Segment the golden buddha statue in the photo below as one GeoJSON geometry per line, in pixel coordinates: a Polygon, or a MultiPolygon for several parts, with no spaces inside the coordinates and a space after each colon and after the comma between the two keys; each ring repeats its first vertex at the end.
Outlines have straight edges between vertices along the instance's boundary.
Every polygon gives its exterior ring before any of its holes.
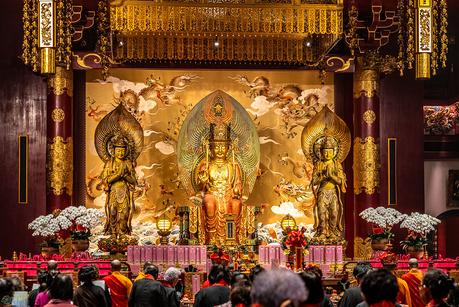
{"type": "Polygon", "coordinates": [[[308,161],[313,163],[314,167],[312,177],[310,184],[315,197],[314,216],[314,227],[315,233],[313,241],[320,244],[340,244],[344,243],[343,234],[343,210],[342,193],[346,193],[346,177],[341,164],[349,153],[351,137],[349,129],[344,121],[326,106],[319,113],[306,124],[302,134],[302,148],[308,161]]]}
{"type": "Polygon", "coordinates": [[[316,216],[315,227],[315,237],[321,240],[327,240],[336,241],[340,239],[343,229],[342,221],[343,213],[343,204],[341,198],[341,193],[346,193],[346,178],[341,165],[336,159],[337,147],[337,142],[333,137],[325,136],[320,145],[320,155],[321,159],[315,163],[313,172],[311,185],[318,188],[316,189],[313,188],[316,199],[315,218],[316,216]]]}
{"type": "Polygon", "coordinates": [[[100,176],[102,182],[98,188],[103,188],[107,195],[105,206],[105,212],[107,217],[104,229],[105,234],[117,237],[121,235],[130,235],[132,230],[131,222],[134,205],[132,194],[137,183],[134,166],[127,156],[128,148],[127,142],[119,134],[113,141],[113,154],[110,160],[105,163],[104,168],[100,176]]]}
{"type": "Polygon", "coordinates": [[[104,229],[105,234],[111,237],[99,241],[99,247],[103,245],[103,250],[107,249],[114,244],[122,242],[134,242],[130,236],[132,231],[132,227],[131,223],[135,207],[134,200],[134,191],[137,185],[135,169],[135,163],[143,148],[143,131],[139,123],[131,113],[120,103],[117,107],[110,112],[98,123],[95,133],[95,146],[98,154],[104,163],[104,167],[99,177],[100,181],[96,189],[103,190],[106,194],[105,211],[106,217],[106,221],[104,229]]]}
{"type": "Polygon", "coordinates": [[[230,134],[231,130],[230,126],[210,124],[210,139],[205,143],[206,149],[206,157],[200,162],[195,171],[196,181],[200,188],[203,195],[202,206],[202,224],[206,235],[205,244],[214,244],[220,246],[239,242],[239,233],[241,221],[242,201],[242,190],[241,171],[239,166],[234,157],[234,152],[231,159],[227,157],[230,150],[231,144],[230,134]]]}

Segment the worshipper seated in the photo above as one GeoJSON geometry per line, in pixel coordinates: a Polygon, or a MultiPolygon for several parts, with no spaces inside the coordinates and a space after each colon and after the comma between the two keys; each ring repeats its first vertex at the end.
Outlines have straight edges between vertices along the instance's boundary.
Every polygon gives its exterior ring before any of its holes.
{"type": "Polygon", "coordinates": [[[66,275],[59,274],[54,277],[51,285],[49,289],[49,292],[51,299],[48,304],[45,305],[45,307],[77,307],[72,304],[73,292],[73,283],[71,277],[66,275]]]}
{"type": "Polygon", "coordinates": [[[265,271],[257,275],[252,285],[251,294],[252,306],[263,307],[297,307],[308,298],[308,292],[304,285],[304,283],[298,275],[291,271],[282,269],[278,269],[274,270],[265,271]]]}
{"type": "Polygon", "coordinates": [[[230,275],[228,271],[224,266],[220,264],[216,264],[211,267],[208,277],[209,284],[210,286],[206,288],[202,288],[195,296],[194,307],[212,307],[223,304],[229,302],[230,296],[230,291],[229,287],[230,279],[230,275]]]}
{"type": "Polygon", "coordinates": [[[144,277],[134,282],[130,297],[129,296],[128,305],[130,307],[164,307],[168,306],[167,304],[166,297],[167,295],[165,287],[157,280],[159,271],[157,266],[153,265],[150,265],[144,268],[144,277]]]}
{"type": "Polygon", "coordinates": [[[420,291],[419,290],[422,283],[423,274],[418,268],[418,260],[415,258],[411,258],[409,261],[409,268],[410,268],[409,272],[403,275],[402,279],[407,283],[410,294],[411,300],[411,307],[423,307],[425,306],[420,295],[420,291]]]}
{"type": "Polygon", "coordinates": [[[380,270],[371,271],[367,273],[364,277],[360,286],[365,301],[357,305],[359,307],[391,307],[398,306],[396,304],[397,296],[399,292],[399,288],[396,277],[389,271],[385,269],[378,269],[380,270]]]}
{"type": "Polygon", "coordinates": [[[111,263],[111,274],[103,278],[103,280],[108,288],[110,289],[110,294],[112,303],[112,307],[128,307],[128,299],[132,289],[133,284],[130,279],[121,274],[122,263],[118,260],[113,260],[111,263]]]}
{"type": "Polygon", "coordinates": [[[169,267],[164,274],[164,282],[162,283],[166,290],[167,296],[167,298],[166,298],[168,306],[173,307],[179,307],[180,305],[179,297],[177,294],[175,287],[178,282],[179,282],[181,274],[180,270],[174,267],[169,267]]]}
{"type": "Polygon", "coordinates": [[[362,281],[364,276],[372,269],[371,265],[365,262],[360,262],[353,268],[353,275],[357,282],[358,286],[347,289],[344,293],[338,305],[340,307],[354,307],[363,301],[361,293],[360,285],[362,281]]]}
{"type": "Polygon", "coordinates": [[[426,305],[426,307],[444,307],[451,306],[445,302],[451,290],[454,290],[454,281],[450,278],[442,271],[437,269],[433,269],[425,274],[422,281],[422,286],[420,292],[423,301],[426,305]]]}
{"type": "Polygon", "coordinates": [[[107,294],[103,288],[92,283],[98,279],[98,272],[96,267],[92,265],[88,265],[80,268],[78,274],[78,278],[81,284],[76,290],[74,297],[74,302],[77,306],[82,307],[107,307],[111,306],[111,300],[109,294],[107,297],[107,294]]]}
{"type": "Polygon", "coordinates": [[[38,273],[37,278],[39,286],[35,289],[30,292],[28,298],[28,305],[29,307],[33,307],[35,306],[35,302],[38,295],[38,294],[48,290],[51,280],[52,280],[50,274],[46,271],[42,271],[38,273]]]}

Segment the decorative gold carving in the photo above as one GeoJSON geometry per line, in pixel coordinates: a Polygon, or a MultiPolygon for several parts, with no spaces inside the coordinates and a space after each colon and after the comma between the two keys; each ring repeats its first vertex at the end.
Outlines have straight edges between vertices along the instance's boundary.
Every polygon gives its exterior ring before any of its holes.
{"type": "Polygon", "coordinates": [[[373,124],[376,119],[376,115],[374,111],[372,110],[368,110],[364,112],[363,117],[364,122],[368,124],[369,125],[373,124]]]}
{"type": "Polygon", "coordinates": [[[40,0],[40,18],[39,23],[40,27],[39,32],[40,30],[40,36],[39,40],[40,48],[47,48],[54,47],[54,20],[53,22],[54,15],[53,4],[53,0],[40,0]]]}
{"type": "Polygon", "coordinates": [[[65,117],[65,114],[63,109],[57,107],[57,108],[54,109],[51,114],[51,117],[54,122],[58,123],[63,121],[65,117]]]}
{"type": "Polygon", "coordinates": [[[71,137],[69,137],[65,140],[60,136],[55,136],[48,144],[47,161],[48,183],[50,190],[56,195],[62,195],[65,191],[68,195],[72,195],[73,183],[73,141],[71,137]]]}
{"type": "Polygon", "coordinates": [[[56,70],[55,61],[55,49],[53,48],[41,48],[40,53],[41,54],[40,61],[41,59],[40,72],[43,74],[54,74],[56,70]]]}
{"type": "Polygon", "coordinates": [[[419,23],[418,46],[419,52],[431,52],[432,48],[432,43],[431,38],[432,34],[431,23],[432,16],[431,15],[431,8],[419,8],[419,23]]]}
{"type": "Polygon", "coordinates": [[[363,92],[365,97],[371,98],[379,93],[379,72],[374,69],[367,69],[365,70],[357,70],[354,76],[354,94],[355,98],[359,98],[363,92]]]}
{"type": "Polygon", "coordinates": [[[72,73],[70,70],[66,70],[65,68],[58,66],[57,68],[56,66],[56,71],[55,75],[50,77],[48,80],[48,86],[53,92],[56,96],[62,95],[65,89],[68,96],[72,96],[73,94],[73,82],[72,73]]]}
{"type": "Polygon", "coordinates": [[[336,72],[340,72],[348,70],[351,66],[353,59],[354,58],[349,58],[346,60],[345,60],[342,58],[337,56],[328,57],[326,62],[327,66],[332,67],[334,66],[333,62],[336,61],[340,62],[341,66],[342,67],[338,69],[334,71],[336,72]]]}
{"type": "Polygon", "coordinates": [[[363,239],[360,237],[355,237],[354,242],[354,259],[357,260],[368,260],[371,258],[373,251],[371,245],[371,239],[369,238],[363,239]]]}
{"type": "Polygon", "coordinates": [[[356,194],[365,193],[370,195],[374,194],[379,187],[380,183],[379,172],[380,168],[379,155],[379,146],[373,137],[369,136],[362,140],[360,137],[355,138],[354,143],[354,193],[356,194]]]}
{"type": "Polygon", "coordinates": [[[416,56],[416,70],[415,68],[416,75],[416,79],[429,79],[431,75],[430,54],[431,53],[417,53],[416,56]]]}
{"type": "Polygon", "coordinates": [[[110,12],[109,3],[103,0],[99,1],[97,15],[98,13],[98,38],[99,52],[101,59],[102,72],[102,76],[105,81],[108,76],[109,72],[110,61],[112,49],[111,47],[110,18],[110,12]]]}
{"type": "Polygon", "coordinates": [[[118,46],[114,51],[116,60],[168,60],[175,61],[188,60],[211,61],[278,61],[294,63],[312,63],[332,44],[337,40],[342,32],[342,6],[334,4],[313,5],[305,4],[278,4],[270,6],[262,4],[231,3],[233,2],[203,4],[183,1],[171,3],[164,1],[155,1],[141,2],[128,0],[120,6],[110,8],[110,30],[118,32],[118,46]],[[305,39],[309,39],[312,45],[306,46],[305,39]]]}

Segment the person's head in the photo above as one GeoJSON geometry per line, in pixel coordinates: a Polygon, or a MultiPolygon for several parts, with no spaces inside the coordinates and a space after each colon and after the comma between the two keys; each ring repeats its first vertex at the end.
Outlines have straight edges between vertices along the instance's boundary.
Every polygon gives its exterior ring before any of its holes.
{"type": "Polygon", "coordinates": [[[209,282],[212,285],[219,282],[223,281],[227,284],[230,284],[230,275],[228,271],[224,266],[220,264],[221,265],[213,265],[211,268],[208,276],[209,282]]]}
{"type": "Polygon", "coordinates": [[[177,283],[179,280],[181,275],[181,271],[178,269],[174,267],[169,267],[164,274],[164,280],[171,284],[174,287],[177,283]]]}
{"type": "Polygon", "coordinates": [[[251,287],[248,281],[243,281],[236,283],[232,288],[230,295],[230,299],[232,307],[233,306],[241,306],[247,307],[251,305],[251,299],[250,297],[251,287]]]}
{"type": "Polygon", "coordinates": [[[251,299],[253,304],[259,304],[265,307],[288,307],[286,306],[297,307],[308,298],[308,292],[299,276],[291,271],[282,269],[278,269],[274,270],[265,271],[259,274],[254,281],[251,291],[251,299]]]}
{"type": "Polygon", "coordinates": [[[423,278],[421,292],[420,290],[421,297],[426,304],[433,300],[436,302],[440,302],[447,297],[450,291],[454,289],[454,284],[453,280],[446,275],[442,270],[434,269],[429,271],[425,274],[423,278]]]}
{"type": "Polygon", "coordinates": [[[73,299],[73,285],[71,277],[66,275],[60,274],[58,274],[54,279],[50,287],[49,292],[50,295],[52,299],[58,299],[67,301],[73,299]]]}
{"type": "Polygon", "coordinates": [[[146,275],[150,275],[156,280],[158,278],[159,270],[157,266],[152,264],[144,268],[144,272],[146,275]]]}
{"type": "Polygon", "coordinates": [[[384,269],[385,269],[392,272],[393,271],[396,269],[398,260],[396,254],[391,252],[386,252],[380,259],[381,263],[384,269]]]}
{"type": "Polygon", "coordinates": [[[49,272],[53,271],[57,271],[58,269],[58,265],[57,261],[53,260],[49,260],[51,261],[48,261],[47,266],[47,271],[49,272]]]}
{"type": "Polygon", "coordinates": [[[144,264],[143,268],[143,272],[145,272],[146,268],[153,265],[153,263],[149,261],[146,261],[144,264]]]}
{"type": "Polygon", "coordinates": [[[13,284],[9,278],[1,278],[0,281],[0,301],[5,296],[12,296],[13,294],[13,284]]]}
{"type": "Polygon", "coordinates": [[[353,271],[353,275],[359,284],[360,284],[364,276],[371,270],[372,270],[372,266],[369,263],[365,262],[360,262],[354,267],[353,271]]]}
{"type": "Polygon", "coordinates": [[[114,259],[111,263],[111,271],[113,272],[117,272],[121,271],[122,266],[121,261],[114,259]]]}
{"type": "Polygon", "coordinates": [[[248,280],[247,276],[243,273],[239,271],[233,271],[231,275],[231,282],[230,284],[232,287],[237,283],[244,280],[248,280]]]}
{"type": "Polygon", "coordinates": [[[249,277],[250,281],[253,283],[255,279],[259,274],[265,270],[262,266],[258,265],[257,265],[251,269],[249,277]]]}
{"type": "Polygon", "coordinates": [[[307,300],[302,303],[307,304],[319,304],[323,301],[324,297],[324,290],[322,285],[322,281],[320,277],[317,273],[312,270],[308,271],[304,271],[299,274],[305,286],[309,293],[307,300]]]}
{"type": "Polygon", "coordinates": [[[385,269],[378,269],[380,270],[370,271],[364,276],[360,286],[363,295],[368,305],[375,304],[384,301],[388,301],[394,303],[396,302],[396,298],[399,290],[397,280],[395,276],[389,271],[385,269]]]}
{"type": "Polygon", "coordinates": [[[51,283],[52,279],[48,271],[40,271],[37,276],[37,280],[39,284],[39,291],[43,291],[49,287],[51,283]]]}
{"type": "Polygon", "coordinates": [[[13,289],[13,293],[15,291],[23,291],[24,289],[24,285],[20,278],[16,276],[14,276],[10,278],[12,285],[13,289]]]}
{"type": "Polygon", "coordinates": [[[304,268],[304,272],[307,272],[315,274],[320,278],[318,279],[322,280],[323,276],[323,273],[319,266],[315,265],[310,265],[304,268]]]}
{"type": "Polygon", "coordinates": [[[98,274],[94,266],[90,265],[86,265],[86,266],[81,267],[78,273],[78,278],[81,283],[90,283],[95,280],[97,279],[98,274]]]}
{"type": "Polygon", "coordinates": [[[408,260],[410,261],[408,262],[410,270],[411,269],[417,269],[419,264],[418,265],[418,260],[416,258],[412,258],[408,260]]]}

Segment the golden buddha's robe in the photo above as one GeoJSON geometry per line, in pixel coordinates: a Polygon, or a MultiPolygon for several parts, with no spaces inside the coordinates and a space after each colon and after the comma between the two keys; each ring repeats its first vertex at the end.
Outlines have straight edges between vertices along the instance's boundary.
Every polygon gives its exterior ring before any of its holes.
{"type": "Polygon", "coordinates": [[[131,191],[134,187],[136,183],[135,170],[130,160],[118,160],[113,158],[105,164],[101,177],[103,182],[105,191],[107,194],[105,207],[105,211],[107,218],[104,229],[105,234],[114,236],[125,235],[130,235],[132,230],[131,224],[133,209],[133,200],[131,191]]]}
{"type": "Polygon", "coordinates": [[[204,160],[198,165],[197,180],[201,187],[201,191],[204,193],[203,204],[202,225],[203,223],[205,234],[205,244],[209,244],[224,245],[226,238],[226,220],[225,216],[228,214],[233,214],[235,227],[234,231],[236,243],[239,243],[239,236],[242,206],[241,195],[241,190],[242,186],[241,182],[240,169],[238,165],[224,160],[223,162],[209,161],[208,167],[204,160]]]}
{"type": "Polygon", "coordinates": [[[312,182],[313,186],[318,186],[316,192],[315,223],[314,227],[316,232],[315,237],[322,239],[340,239],[343,229],[342,221],[343,213],[343,204],[341,198],[341,192],[345,193],[345,176],[341,164],[333,160],[327,161],[318,161],[314,167],[312,182]],[[338,178],[338,182],[334,180],[338,178]]]}

